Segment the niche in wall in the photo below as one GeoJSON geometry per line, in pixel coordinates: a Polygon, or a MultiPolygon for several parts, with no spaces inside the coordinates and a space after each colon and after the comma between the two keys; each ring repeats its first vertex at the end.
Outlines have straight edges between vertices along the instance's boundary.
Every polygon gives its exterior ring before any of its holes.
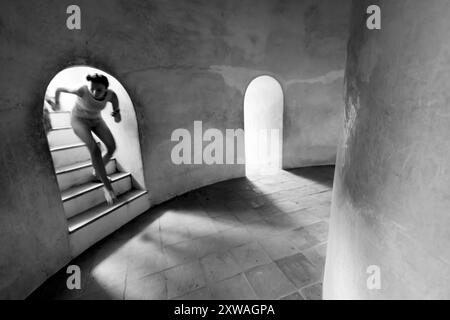
{"type": "Polygon", "coordinates": [[[244,119],[245,141],[246,175],[272,173],[281,169],[282,163],[283,114],[284,104],[284,98],[282,89],[280,84],[277,80],[270,76],[265,75],[258,77],[251,81],[247,88],[244,99],[244,119]]]}
{"type": "MultiPolygon", "coordinates": [[[[85,66],[78,66],[65,69],[56,75],[49,84],[44,102],[44,127],[46,131],[48,142],[67,222],[71,252],[72,258],[77,256],[98,241],[116,230],[150,208],[150,196],[144,180],[143,168],[136,115],[131,99],[122,85],[112,76],[96,68],[85,66]],[[85,76],[96,73],[103,74],[108,78],[110,84],[109,88],[115,92],[118,98],[122,121],[117,124],[111,115],[112,105],[108,102],[102,113],[103,118],[115,139],[116,149],[112,159],[105,167],[118,200],[111,204],[106,203],[102,189],[103,184],[95,179],[89,150],[74,132],[71,126],[71,111],[75,104],[77,96],[69,93],[61,93],[60,100],[60,109],[53,110],[51,101],[54,101],[55,90],[59,87],[75,90],[84,85],[90,85],[85,76]]],[[[93,133],[94,138],[98,143],[101,151],[105,154],[106,148],[93,133]]]]}
{"type": "MultiPolygon", "coordinates": [[[[116,159],[118,170],[125,172],[130,172],[132,175],[133,187],[143,190],[147,189],[144,180],[141,150],[139,141],[138,128],[134,107],[130,97],[124,87],[111,75],[99,69],[87,66],[75,66],[64,69],[55,76],[47,87],[46,98],[54,99],[55,90],[60,87],[75,89],[88,84],[86,77],[89,74],[99,73],[105,75],[108,79],[110,84],[109,88],[117,94],[122,119],[120,123],[115,123],[110,114],[112,110],[110,102],[103,111],[102,116],[113,135],[115,139],[117,148],[114,157],[116,159]]],[[[61,108],[59,117],[64,118],[63,112],[69,114],[74,106],[76,96],[71,94],[62,93],[60,99],[61,108]]],[[[48,103],[44,102],[44,127],[46,128],[48,140],[50,138],[52,125],[50,122],[48,114],[53,112],[48,103]]],[[[53,129],[64,129],[64,122],[61,123],[63,127],[58,127],[58,123],[53,124],[53,129]]]]}

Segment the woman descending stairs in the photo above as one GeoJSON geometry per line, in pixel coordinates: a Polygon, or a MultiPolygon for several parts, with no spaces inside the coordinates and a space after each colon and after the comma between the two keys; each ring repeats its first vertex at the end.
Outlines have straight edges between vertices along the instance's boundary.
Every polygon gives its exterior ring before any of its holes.
{"type": "MultiPolygon", "coordinates": [[[[117,201],[112,205],[107,205],[103,191],[103,184],[93,177],[93,168],[87,148],[75,134],[70,126],[70,111],[50,111],[48,115],[51,127],[47,136],[63,204],[68,224],[68,230],[72,254],[74,258],[96,242],[103,238],[145,211],[150,207],[149,197],[146,190],[140,190],[134,187],[133,178],[130,173],[118,171],[117,159],[113,158],[106,166],[107,173],[117,196],[117,201]]],[[[102,151],[106,149],[98,139],[99,146],[102,151]]]]}

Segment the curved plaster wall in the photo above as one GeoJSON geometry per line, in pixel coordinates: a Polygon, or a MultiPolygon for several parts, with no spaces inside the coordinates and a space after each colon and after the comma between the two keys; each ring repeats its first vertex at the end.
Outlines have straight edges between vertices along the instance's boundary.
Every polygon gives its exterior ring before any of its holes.
{"type": "Polygon", "coordinates": [[[197,1],[77,0],[82,12],[81,30],[67,30],[66,25],[66,8],[73,3],[57,0],[33,1],[1,1],[0,20],[0,82],[2,94],[0,98],[0,166],[8,170],[0,170],[0,188],[5,191],[0,195],[0,298],[22,298],[70,260],[67,237],[67,228],[42,124],[42,99],[49,81],[61,70],[72,65],[90,65],[106,71],[119,81],[133,99],[139,129],[144,177],[155,204],[204,185],[244,175],[244,165],[174,165],[169,158],[175,143],[170,140],[171,134],[177,127],[192,130],[195,119],[203,121],[203,131],[213,127],[222,130],[243,128],[243,101],[247,84],[258,75],[270,75],[279,80],[285,92],[284,144],[283,165],[288,167],[335,162],[337,128],[342,112],[342,86],[350,0],[320,0],[251,0],[239,1],[205,0],[197,1]]]}
{"type": "Polygon", "coordinates": [[[448,164],[450,155],[450,114],[449,110],[450,58],[450,7],[448,1],[435,0],[426,2],[417,0],[377,1],[382,11],[382,30],[370,32],[365,26],[365,10],[373,1],[353,1],[352,22],[346,76],[347,85],[344,136],[339,148],[335,177],[323,295],[325,299],[450,299],[450,219],[449,208],[450,168],[448,164]],[[371,290],[376,272],[368,266],[378,266],[380,273],[380,288],[371,290]]]}

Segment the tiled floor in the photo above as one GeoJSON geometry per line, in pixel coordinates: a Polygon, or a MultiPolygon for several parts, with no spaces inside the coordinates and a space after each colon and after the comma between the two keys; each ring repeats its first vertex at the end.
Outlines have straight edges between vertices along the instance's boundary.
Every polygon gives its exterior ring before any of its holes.
{"type": "Polygon", "coordinates": [[[253,176],[223,182],[194,191],[151,209],[90,249],[70,263],[81,267],[82,278],[80,290],[68,290],[66,286],[67,275],[64,269],[51,278],[30,297],[37,299],[320,299],[325,258],[329,214],[334,167],[326,166],[283,171],[273,175],[253,176]]]}

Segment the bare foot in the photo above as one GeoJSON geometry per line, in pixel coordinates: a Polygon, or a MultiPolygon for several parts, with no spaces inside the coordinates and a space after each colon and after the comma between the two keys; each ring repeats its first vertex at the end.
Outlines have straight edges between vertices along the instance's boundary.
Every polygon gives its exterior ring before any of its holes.
{"type": "Polygon", "coordinates": [[[58,111],[60,110],[60,106],[56,102],[52,100],[47,98],[47,99],[44,100],[51,106],[51,107],[53,111],[58,111]]]}
{"type": "MultiPolygon", "coordinates": [[[[95,170],[93,170],[92,175],[92,181],[97,182],[102,182],[101,180],[96,174],[95,170]]],[[[107,178],[111,184],[112,180],[111,179],[108,175],[107,178]]]]}
{"type": "Polygon", "coordinates": [[[106,201],[108,204],[109,205],[113,205],[116,200],[117,202],[117,198],[113,190],[109,190],[105,187],[103,188],[106,201]]]}

